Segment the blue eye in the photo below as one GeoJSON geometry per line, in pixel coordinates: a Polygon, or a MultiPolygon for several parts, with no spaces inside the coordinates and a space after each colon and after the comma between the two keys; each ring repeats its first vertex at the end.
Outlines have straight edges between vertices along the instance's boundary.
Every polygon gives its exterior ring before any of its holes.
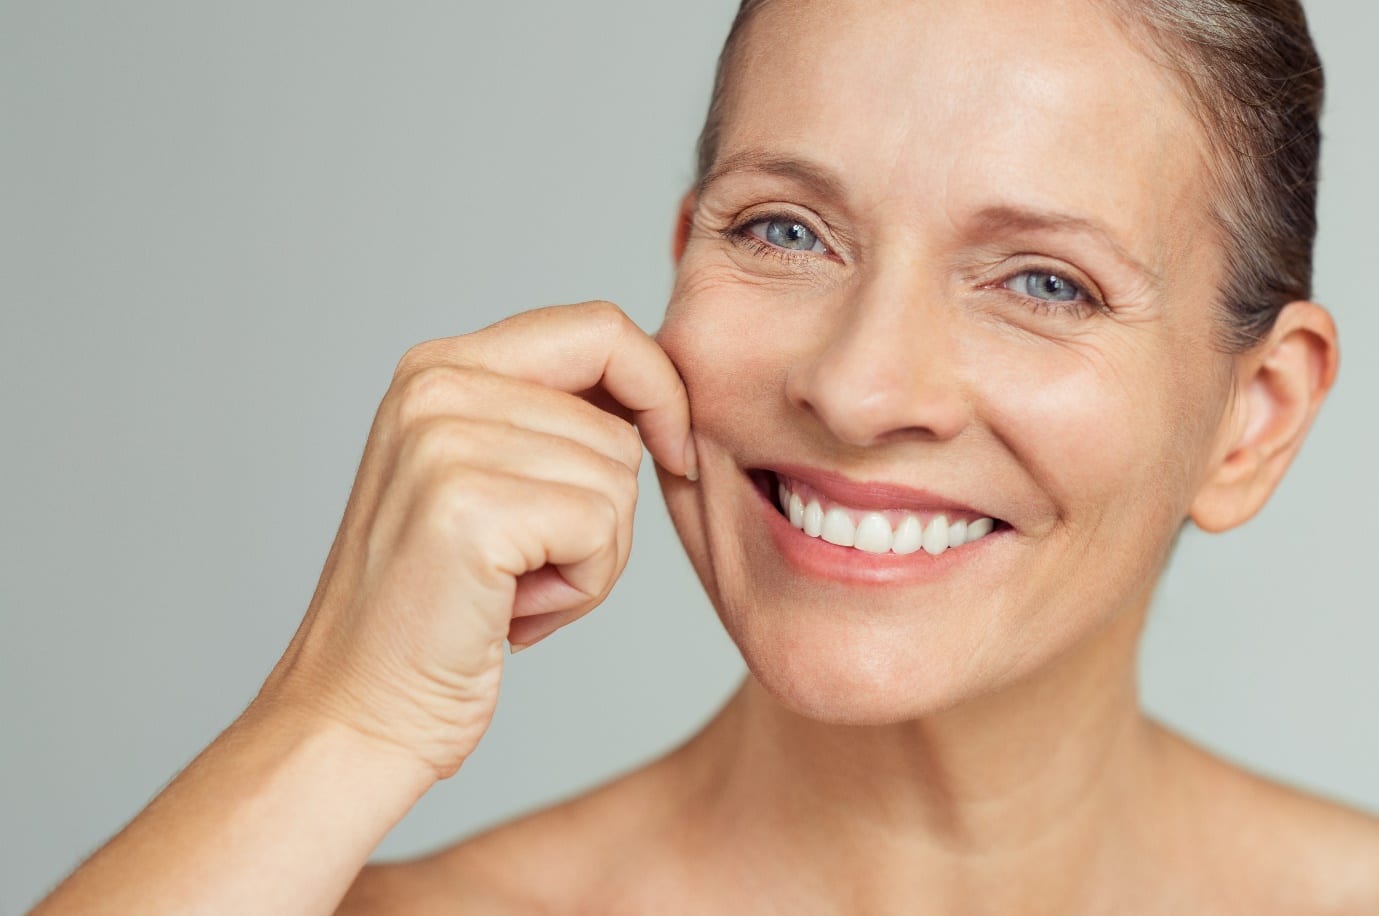
{"type": "Polygon", "coordinates": [[[1057,274],[1041,271],[1023,271],[1004,283],[1007,288],[1031,297],[1048,302],[1069,302],[1091,299],[1081,287],[1069,280],[1057,274]]]}
{"type": "Polygon", "coordinates": [[[817,251],[821,253],[828,251],[815,233],[802,223],[788,218],[767,218],[756,222],[747,227],[750,234],[777,247],[793,251],[817,251]]]}

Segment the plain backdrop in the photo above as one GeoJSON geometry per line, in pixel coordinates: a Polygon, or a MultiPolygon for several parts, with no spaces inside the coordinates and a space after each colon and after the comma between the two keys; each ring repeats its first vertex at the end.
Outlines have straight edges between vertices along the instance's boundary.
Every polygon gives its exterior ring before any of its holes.
{"type": "MultiPolygon", "coordinates": [[[[687,184],[716,56],[737,0],[387,3],[0,0],[0,755],[0,913],[20,912],[128,820],[248,703],[299,622],[338,524],[373,414],[402,351],[419,340],[462,333],[534,306],[609,297],[649,331],[657,326],[670,288],[673,209],[687,184]]],[[[1346,355],[1339,385],[1290,476],[1263,515],[1237,533],[1186,536],[1154,609],[1143,650],[1143,697],[1150,711],[1210,747],[1265,774],[1379,811],[1379,593],[1374,584],[1379,337],[1374,222],[1379,211],[1374,4],[1308,2],[1329,82],[1316,292],[1338,315],[1346,355]]],[[[647,459],[631,566],[601,611],[509,663],[495,724],[460,776],[436,787],[382,844],[380,858],[407,857],[600,782],[669,748],[700,727],[743,672],[672,531],[647,459]]]]}

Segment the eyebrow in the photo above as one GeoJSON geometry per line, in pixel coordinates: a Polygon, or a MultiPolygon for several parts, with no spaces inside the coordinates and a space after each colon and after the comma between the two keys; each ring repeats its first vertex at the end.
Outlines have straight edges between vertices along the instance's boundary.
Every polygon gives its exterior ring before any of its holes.
{"type": "Polygon", "coordinates": [[[1157,285],[1162,282],[1160,276],[1129,252],[1106,226],[1094,219],[1058,212],[1012,205],[994,205],[981,210],[970,220],[974,229],[979,234],[993,234],[1001,232],[1049,232],[1078,233],[1094,237],[1110,249],[1115,256],[1157,285]]]}
{"type": "Polygon", "coordinates": [[[782,155],[763,150],[744,150],[725,157],[697,183],[696,192],[700,195],[715,182],[732,173],[760,173],[787,178],[810,187],[822,194],[838,200],[846,198],[846,187],[841,178],[825,166],[799,158],[782,155]]]}

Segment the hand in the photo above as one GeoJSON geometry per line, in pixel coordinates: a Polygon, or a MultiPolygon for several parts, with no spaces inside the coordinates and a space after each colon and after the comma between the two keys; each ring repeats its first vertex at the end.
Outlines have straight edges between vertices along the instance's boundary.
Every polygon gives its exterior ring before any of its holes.
{"type": "Polygon", "coordinates": [[[657,461],[673,473],[696,477],[686,394],[675,368],[656,342],[609,302],[592,302],[525,312],[468,335],[425,342],[407,351],[377,412],[346,511],[306,617],[254,703],[326,715],[418,755],[443,779],[457,771],[486,730],[495,706],[504,658],[503,644],[529,646],[602,603],[628,561],[643,439],[657,461]]]}

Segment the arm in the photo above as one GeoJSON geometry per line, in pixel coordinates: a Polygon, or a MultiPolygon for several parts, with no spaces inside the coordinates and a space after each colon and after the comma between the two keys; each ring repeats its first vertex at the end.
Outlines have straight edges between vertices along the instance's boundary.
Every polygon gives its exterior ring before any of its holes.
{"type": "Polygon", "coordinates": [[[254,703],[132,822],[43,902],[35,913],[327,913],[333,911],[378,842],[435,781],[454,775],[482,737],[494,712],[507,642],[515,646],[537,642],[601,604],[627,563],[643,441],[666,468],[693,475],[688,402],[676,370],[659,346],[610,303],[590,303],[525,312],[470,335],[427,342],[407,352],[380,407],[337,535],[306,616],[254,703]],[[602,397],[606,410],[580,394],[602,397]]]}
{"type": "Polygon", "coordinates": [[[33,916],[99,912],[143,913],[331,914],[376,846],[437,778],[435,773],[415,758],[332,720],[271,714],[251,707],[182,772],[149,806],[36,909],[33,916]]]}

